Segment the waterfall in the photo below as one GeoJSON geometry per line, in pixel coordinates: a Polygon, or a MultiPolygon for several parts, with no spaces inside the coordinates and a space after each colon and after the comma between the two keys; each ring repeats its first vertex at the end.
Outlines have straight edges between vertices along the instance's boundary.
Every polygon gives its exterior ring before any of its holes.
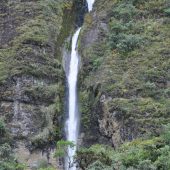
{"type": "Polygon", "coordinates": [[[92,10],[94,2],[96,1],[94,0],[87,0],[89,13],[91,10],[92,10]]]}
{"type": "MultiPolygon", "coordinates": [[[[72,142],[76,145],[77,145],[78,131],[79,117],[78,113],[77,90],[77,80],[79,61],[78,53],[77,48],[77,43],[79,35],[81,28],[79,28],[75,33],[72,39],[72,47],[70,64],[68,77],[67,77],[69,92],[69,116],[67,121],[66,124],[67,130],[66,128],[67,136],[67,140],[72,142]]],[[[72,148],[68,148],[68,156],[66,166],[66,170],[74,170],[77,168],[73,165],[70,169],[69,165],[69,161],[71,163],[73,163],[73,157],[75,154],[76,150],[76,146],[72,148]]]]}
{"type": "MultiPolygon", "coordinates": [[[[78,39],[80,32],[81,28],[82,27],[78,28],[72,38],[71,58],[70,61],[69,66],[69,70],[67,78],[69,94],[68,103],[69,104],[68,109],[69,115],[68,113],[68,118],[66,122],[66,126],[65,127],[67,140],[73,142],[75,145],[76,146],[72,148],[68,148],[68,155],[66,159],[65,169],[68,170],[76,170],[76,167],[74,163],[73,162],[73,158],[76,152],[76,147],[78,138],[79,128],[79,115],[78,110],[77,91],[77,81],[79,66],[79,59],[77,45],[78,39]],[[71,162],[71,167],[70,165],[71,162]]],[[[89,13],[91,11],[93,6],[94,0],[87,0],[89,13]]]]}

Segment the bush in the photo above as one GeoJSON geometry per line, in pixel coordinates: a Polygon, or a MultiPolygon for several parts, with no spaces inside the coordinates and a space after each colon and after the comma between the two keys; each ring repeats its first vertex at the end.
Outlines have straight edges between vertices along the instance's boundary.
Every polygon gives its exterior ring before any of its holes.
{"type": "Polygon", "coordinates": [[[168,146],[169,144],[170,146],[170,124],[169,124],[165,126],[164,127],[164,131],[162,137],[163,135],[163,138],[168,146]]]}
{"type": "Polygon", "coordinates": [[[38,170],[56,170],[56,169],[52,167],[47,167],[49,168],[41,168],[38,170]]]}
{"type": "Polygon", "coordinates": [[[101,163],[100,161],[97,161],[95,162],[86,169],[89,170],[102,170],[100,169],[105,170],[113,170],[112,167],[110,167],[101,163]]]}
{"type": "Polygon", "coordinates": [[[10,145],[6,143],[0,146],[0,156],[1,160],[6,160],[10,158],[11,158],[11,154],[12,150],[10,146],[8,146],[10,145]]]}
{"type": "Polygon", "coordinates": [[[19,164],[14,161],[9,161],[1,162],[0,160],[0,170],[26,170],[26,166],[23,164],[19,164]]]}
{"type": "Polygon", "coordinates": [[[73,143],[74,142],[61,140],[57,142],[57,149],[55,153],[55,157],[59,157],[60,158],[61,157],[62,158],[68,155],[68,147],[72,148],[75,147],[75,144],[73,143]]]}
{"type": "Polygon", "coordinates": [[[157,169],[152,163],[150,160],[146,160],[139,162],[139,165],[137,167],[137,169],[142,170],[157,170],[157,169]]]}
{"type": "Polygon", "coordinates": [[[112,17],[110,25],[109,42],[111,49],[116,49],[120,52],[128,52],[132,51],[136,48],[139,48],[144,42],[143,36],[142,38],[141,35],[133,33],[135,32],[134,29],[135,25],[134,20],[136,14],[138,14],[138,10],[130,3],[119,3],[121,4],[117,4],[117,6],[112,12],[113,17],[112,17]]]}
{"type": "Polygon", "coordinates": [[[127,3],[127,2],[123,3],[118,4],[116,8],[114,8],[113,12],[112,10],[112,14],[116,19],[123,20],[125,22],[127,22],[133,18],[133,17],[139,13],[139,12],[131,2],[127,3]]]}
{"type": "Polygon", "coordinates": [[[121,52],[129,52],[135,49],[135,48],[139,48],[143,42],[142,38],[138,35],[134,35],[130,34],[129,35],[124,34],[120,35],[121,38],[119,39],[116,45],[116,48],[121,52]]]}
{"type": "Polygon", "coordinates": [[[170,16],[170,8],[168,8],[164,10],[164,13],[168,16],[170,16]]]}
{"type": "Polygon", "coordinates": [[[166,127],[165,125],[164,131],[161,136],[157,137],[153,137],[145,140],[141,139],[135,140],[131,142],[123,144],[122,146],[115,150],[114,151],[111,147],[100,145],[94,145],[87,149],[88,148],[81,149],[77,151],[76,159],[77,159],[78,164],[82,169],[93,170],[101,170],[99,169],[108,170],[112,169],[133,170],[158,170],[156,169],[169,170],[170,168],[170,152],[169,139],[170,129],[168,124],[166,127]]]}
{"type": "Polygon", "coordinates": [[[24,170],[26,168],[24,164],[20,164],[16,162],[18,161],[16,161],[14,155],[13,157],[12,149],[8,143],[3,143],[5,144],[0,145],[0,170],[24,170]]]}
{"type": "Polygon", "coordinates": [[[90,165],[94,163],[97,168],[101,163],[104,166],[111,165],[112,160],[111,159],[111,154],[112,150],[110,151],[106,148],[109,148],[103,145],[97,145],[99,144],[95,145],[94,145],[88,149],[86,148],[81,149],[77,151],[76,160],[78,164],[82,169],[84,168],[88,168],[89,166],[90,165]],[[99,161],[96,163],[94,162],[99,161]]]}
{"type": "Polygon", "coordinates": [[[0,121],[0,135],[1,137],[4,136],[4,135],[6,131],[5,124],[3,120],[1,118],[0,121]]]}
{"type": "Polygon", "coordinates": [[[55,168],[51,167],[47,167],[49,168],[41,168],[38,170],[55,170],[55,168]]]}

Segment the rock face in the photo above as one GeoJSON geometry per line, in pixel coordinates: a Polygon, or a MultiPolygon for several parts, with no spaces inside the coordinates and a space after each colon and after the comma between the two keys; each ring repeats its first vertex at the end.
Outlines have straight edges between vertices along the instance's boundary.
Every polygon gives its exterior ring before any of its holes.
{"type": "MultiPolygon", "coordinates": [[[[16,0],[2,0],[0,3],[0,119],[4,121],[9,132],[9,139],[5,139],[5,141],[13,146],[14,152],[19,162],[24,163],[28,166],[28,169],[37,169],[41,167],[41,164],[48,164],[53,166],[56,168],[58,165],[58,161],[53,156],[55,149],[55,142],[63,137],[63,123],[64,104],[65,74],[62,65],[62,50],[66,38],[68,38],[75,26],[75,22],[78,26],[82,24],[84,14],[87,10],[87,5],[85,0],[81,1],[77,0],[73,1],[67,0],[42,0],[38,1],[16,0]]],[[[0,144],[4,142],[0,140],[0,144]]]]}
{"type": "Polygon", "coordinates": [[[52,165],[57,166],[56,161],[54,162],[51,150],[55,146],[52,140],[48,142],[49,138],[54,138],[53,129],[54,126],[59,126],[53,120],[55,117],[55,111],[51,110],[50,109],[49,105],[54,103],[54,99],[55,95],[49,97],[48,101],[46,97],[42,100],[38,98],[33,98],[37,96],[30,96],[26,91],[30,88],[41,86],[42,87],[47,87],[49,83],[45,82],[44,80],[40,80],[33,77],[26,76],[17,77],[13,78],[14,80],[10,80],[5,83],[2,88],[1,93],[1,101],[0,106],[1,108],[0,115],[5,118],[8,127],[10,131],[10,135],[11,135],[15,142],[14,147],[15,145],[15,152],[17,157],[19,161],[23,163],[23,162],[27,163],[29,167],[36,166],[38,166],[39,162],[43,160],[50,163],[52,160],[52,165]],[[41,149],[36,150],[39,146],[41,149]],[[41,154],[44,152],[44,155],[41,154]],[[44,156],[49,155],[51,156],[44,156]]]}
{"type": "Polygon", "coordinates": [[[72,1],[25,1],[17,0],[13,1],[9,0],[4,0],[0,2],[0,116],[5,122],[9,130],[13,145],[18,161],[28,164],[29,169],[39,165],[42,160],[56,167],[58,162],[53,157],[53,151],[55,147],[55,141],[61,137],[61,130],[62,124],[60,115],[63,113],[64,83],[64,72],[62,68],[61,44],[59,44],[61,36],[63,39],[70,33],[64,33],[67,35],[62,35],[63,18],[66,17],[63,13],[63,9],[68,14],[72,13],[72,1]]]}
{"type": "Polygon", "coordinates": [[[85,16],[85,22],[80,42],[80,50],[82,61],[82,67],[79,84],[80,90],[80,101],[82,117],[82,124],[83,144],[88,146],[95,143],[109,144],[115,147],[126,141],[130,141],[136,138],[145,136],[150,133],[158,135],[162,124],[167,124],[170,118],[168,109],[169,97],[169,88],[168,84],[169,80],[169,48],[168,50],[169,35],[167,31],[169,21],[168,16],[163,10],[168,8],[168,1],[162,1],[158,4],[153,2],[144,2],[134,1],[128,2],[123,0],[122,2],[100,0],[95,2],[94,10],[85,16]]]}

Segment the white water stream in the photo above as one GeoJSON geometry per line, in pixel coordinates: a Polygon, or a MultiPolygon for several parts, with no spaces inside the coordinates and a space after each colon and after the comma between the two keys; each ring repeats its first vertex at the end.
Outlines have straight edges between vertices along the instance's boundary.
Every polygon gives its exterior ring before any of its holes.
{"type": "Polygon", "coordinates": [[[94,2],[96,1],[94,0],[87,0],[89,13],[91,10],[92,10],[94,2]]]}
{"type": "MultiPolygon", "coordinates": [[[[69,117],[66,123],[67,131],[67,140],[72,142],[76,145],[77,145],[78,131],[79,117],[78,113],[77,90],[77,80],[79,61],[77,48],[77,44],[78,38],[81,28],[79,28],[75,33],[72,39],[72,48],[70,65],[68,78],[69,96],[69,117]]],[[[69,163],[73,163],[73,156],[74,156],[76,151],[76,147],[72,148],[68,148],[68,157],[66,161],[69,162],[67,163],[66,164],[66,170],[76,170],[76,168],[75,166],[71,167],[69,167],[69,163]]]]}
{"type": "MultiPolygon", "coordinates": [[[[73,142],[77,146],[77,142],[79,130],[79,116],[78,109],[77,90],[77,81],[79,66],[79,58],[78,54],[77,45],[79,35],[81,28],[78,28],[72,38],[72,42],[71,57],[69,68],[69,73],[67,78],[69,91],[69,112],[68,119],[66,122],[66,134],[67,140],[73,142]]],[[[68,170],[76,170],[76,167],[74,163],[73,165],[73,158],[76,152],[76,146],[74,147],[72,148],[68,148],[68,156],[66,159],[65,169],[68,170]]],[[[93,6],[94,0],[87,0],[89,13],[91,11],[93,6]]]]}

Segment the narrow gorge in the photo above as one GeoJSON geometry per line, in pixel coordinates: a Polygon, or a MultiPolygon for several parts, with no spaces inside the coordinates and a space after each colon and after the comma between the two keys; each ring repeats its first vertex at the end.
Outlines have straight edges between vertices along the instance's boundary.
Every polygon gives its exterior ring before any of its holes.
{"type": "MultiPolygon", "coordinates": [[[[78,144],[77,140],[78,140],[80,121],[80,115],[78,107],[79,106],[79,102],[77,96],[77,82],[79,67],[80,67],[78,49],[78,44],[77,46],[79,35],[81,30],[81,26],[80,28],[78,28],[73,36],[72,40],[71,57],[69,67],[68,75],[65,76],[67,76],[68,88],[69,93],[68,98],[69,96],[68,103],[69,107],[68,108],[68,120],[66,120],[66,126],[65,124],[66,134],[66,139],[69,141],[73,142],[75,146],[72,148],[68,148],[68,157],[66,157],[66,164],[65,169],[68,170],[76,170],[76,165],[71,165],[73,162],[73,157],[74,157],[76,153],[76,149],[78,144]]],[[[89,0],[87,1],[88,5],[88,10],[89,12],[93,9],[92,8],[94,2],[93,0],[89,0]]]]}

